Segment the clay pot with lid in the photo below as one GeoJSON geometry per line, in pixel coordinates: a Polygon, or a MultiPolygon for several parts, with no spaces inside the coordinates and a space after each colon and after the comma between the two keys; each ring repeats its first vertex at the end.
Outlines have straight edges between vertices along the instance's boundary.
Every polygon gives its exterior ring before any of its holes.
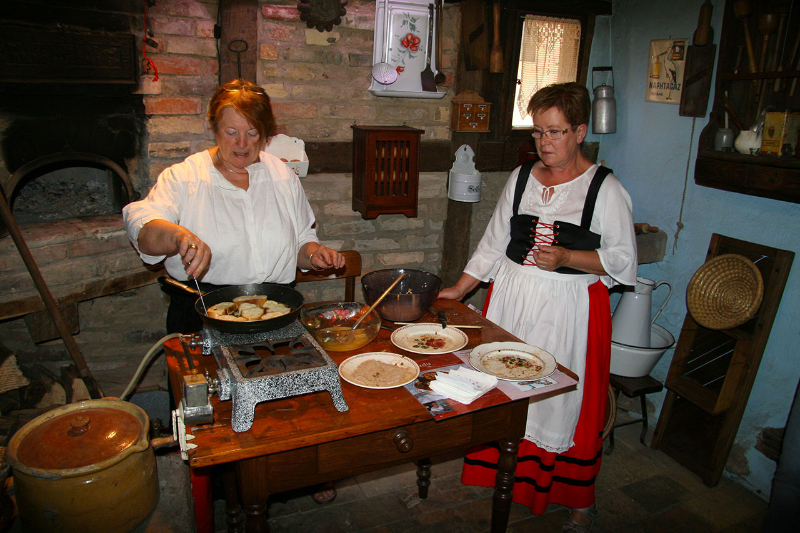
{"type": "Polygon", "coordinates": [[[150,515],[158,502],[159,494],[155,457],[148,436],[148,416],[139,406],[116,399],[100,399],[83,401],[63,406],[43,414],[29,422],[13,435],[5,455],[12,468],[16,499],[24,531],[82,531],[128,532],[150,515]]]}

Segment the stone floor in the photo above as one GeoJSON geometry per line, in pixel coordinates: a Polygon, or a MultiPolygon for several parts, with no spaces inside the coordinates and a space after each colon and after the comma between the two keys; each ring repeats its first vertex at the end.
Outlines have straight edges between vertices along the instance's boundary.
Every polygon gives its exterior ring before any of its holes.
{"type": "MultiPolygon", "coordinates": [[[[617,428],[615,447],[611,455],[605,456],[597,485],[598,519],[593,530],[599,532],[714,532],[739,533],[760,531],[767,504],[764,500],[731,480],[724,477],[717,487],[709,488],[696,476],[662,453],[641,445],[638,439],[641,425],[617,428]]],[[[293,495],[286,502],[272,502],[269,508],[271,533],[318,531],[394,533],[400,532],[477,533],[489,531],[492,490],[462,485],[459,479],[462,462],[460,458],[441,458],[434,461],[432,482],[427,500],[421,501],[416,497],[416,475],[414,466],[398,467],[337,482],[338,496],[334,502],[324,505],[315,504],[308,494],[293,495]]],[[[555,506],[544,515],[534,517],[525,506],[513,504],[507,532],[558,532],[567,516],[566,509],[555,506]]],[[[225,531],[221,506],[217,515],[217,532],[225,531]]]]}
{"type": "MultiPolygon", "coordinates": [[[[598,518],[593,532],[719,532],[732,533],[759,532],[768,505],[763,499],[725,477],[715,488],[706,487],[698,477],[661,452],[642,445],[638,440],[641,426],[637,424],[618,428],[613,453],[605,456],[597,485],[598,518]]],[[[435,457],[428,500],[420,501],[417,496],[415,467],[410,464],[338,481],[336,501],[323,505],[314,504],[308,491],[276,495],[268,508],[271,533],[328,532],[356,532],[397,533],[401,532],[476,533],[489,531],[492,490],[462,485],[459,480],[462,461],[460,457],[435,457]]],[[[533,516],[526,507],[514,503],[507,532],[558,532],[567,515],[565,508],[555,507],[542,516],[533,516]]],[[[188,527],[182,530],[175,522],[186,516],[183,509],[171,509],[163,504],[141,529],[141,533],[193,531],[188,527]]],[[[215,501],[216,533],[226,532],[223,500],[215,501]]],[[[172,490],[169,499],[179,508],[187,498],[178,496],[180,491],[172,490]]],[[[172,470],[169,475],[174,480],[184,479],[179,472],[172,470]]],[[[618,421],[626,419],[621,411],[618,421]]]]}
{"type": "MultiPolygon", "coordinates": [[[[432,481],[427,499],[421,502],[416,495],[416,473],[413,465],[392,468],[338,481],[336,501],[323,505],[314,504],[309,491],[276,495],[269,505],[269,525],[272,533],[349,532],[397,533],[401,532],[478,533],[489,531],[492,490],[461,485],[459,478],[462,460],[458,457],[433,458],[432,481]]],[[[593,532],[717,532],[734,533],[759,532],[768,504],[762,499],[726,477],[714,488],[706,487],[699,478],[662,453],[640,444],[638,439],[641,425],[617,428],[613,454],[605,456],[597,485],[598,518],[593,532]]],[[[157,456],[161,497],[157,510],[133,533],[194,533],[187,469],[177,453],[157,456]]],[[[566,509],[555,507],[542,516],[533,516],[525,506],[513,504],[507,532],[558,532],[567,515],[566,509]]],[[[226,532],[224,502],[217,499],[214,511],[216,533],[226,532]]],[[[21,531],[19,520],[15,520],[9,532],[21,531]]]]}

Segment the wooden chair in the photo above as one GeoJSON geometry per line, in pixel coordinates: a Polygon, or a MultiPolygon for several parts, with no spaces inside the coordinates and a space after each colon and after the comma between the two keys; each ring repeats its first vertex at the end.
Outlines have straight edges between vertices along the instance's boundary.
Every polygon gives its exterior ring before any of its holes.
{"type": "Polygon", "coordinates": [[[356,278],[360,276],[362,267],[361,256],[358,251],[350,250],[340,252],[345,259],[345,266],[341,269],[327,269],[318,271],[310,270],[304,273],[298,269],[296,276],[295,283],[330,280],[331,279],[345,279],[345,301],[351,302],[355,301],[355,284],[356,278]]]}

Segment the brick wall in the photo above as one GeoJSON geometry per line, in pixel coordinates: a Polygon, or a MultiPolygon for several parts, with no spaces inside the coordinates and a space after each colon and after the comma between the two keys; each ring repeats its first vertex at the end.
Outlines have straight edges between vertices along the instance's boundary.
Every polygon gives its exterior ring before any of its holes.
{"type": "MultiPolygon", "coordinates": [[[[450,88],[457,42],[452,36],[458,34],[458,5],[445,5],[443,67],[448,76],[448,95],[440,100],[375,97],[368,92],[371,76],[375,1],[371,0],[350,0],[342,24],[323,34],[300,21],[295,0],[260,2],[258,26],[258,81],[271,95],[280,132],[306,140],[351,141],[351,124],[376,125],[407,125],[425,130],[423,140],[448,138],[450,88]]],[[[218,84],[218,62],[213,26],[217,18],[217,0],[163,0],[148,9],[148,23],[157,46],[147,48],[147,53],[158,68],[159,80],[154,82],[152,73],[141,75],[136,92],[143,95],[147,132],[145,154],[135,167],[139,174],[131,176],[135,188],[144,195],[162,170],[191,154],[215,145],[205,120],[208,99],[218,84]]],[[[336,249],[357,249],[362,255],[364,272],[385,267],[417,268],[438,273],[441,265],[443,229],[447,203],[446,189],[447,173],[423,173],[420,177],[418,216],[386,215],[367,221],[351,208],[352,175],[348,174],[313,174],[301,180],[317,219],[317,229],[321,242],[336,249]]],[[[165,333],[164,321],[168,300],[156,283],[84,302],[79,305],[81,331],[74,337],[105,394],[120,394],[148,349],[165,333]]],[[[118,220],[104,230],[73,234],[75,240],[88,239],[83,247],[68,239],[69,229],[52,251],[36,246],[33,254],[43,267],[47,283],[57,287],[93,273],[117,269],[145,270],[127,241],[118,220]],[[69,258],[69,247],[99,252],[84,269],[61,269],[58,262],[69,258]],[[62,249],[62,257],[48,257],[62,249]]],[[[56,369],[68,360],[60,340],[35,346],[21,318],[0,321],[0,336],[24,366],[38,362],[56,369]]],[[[6,288],[36,294],[11,241],[4,240],[2,269],[14,275],[15,287],[6,288]]],[[[308,301],[343,299],[343,282],[308,283],[298,287],[308,301]]],[[[146,386],[166,387],[163,360],[155,360],[141,382],[146,386]]],[[[356,300],[365,301],[357,284],[356,300]]]]}
{"type": "MultiPolygon", "coordinates": [[[[375,10],[375,0],[349,0],[342,23],[329,32],[320,32],[300,21],[295,0],[261,2],[258,21],[258,49],[257,81],[270,95],[278,124],[278,132],[310,141],[352,141],[351,125],[407,125],[425,130],[422,140],[449,139],[449,111],[457,48],[458,22],[458,5],[445,5],[444,12],[442,69],[449,79],[440,90],[449,90],[443,99],[427,99],[375,97],[367,91],[371,81],[372,54],[375,10]]],[[[147,47],[147,53],[159,70],[159,80],[153,83],[151,74],[142,76],[138,90],[144,97],[150,143],[144,172],[136,185],[148,189],[163,169],[190,154],[214,145],[205,120],[208,100],[218,84],[219,73],[213,28],[217,15],[217,2],[200,0],[165,0],[149,9],[148,18],[157,47],[147,47]]]]}

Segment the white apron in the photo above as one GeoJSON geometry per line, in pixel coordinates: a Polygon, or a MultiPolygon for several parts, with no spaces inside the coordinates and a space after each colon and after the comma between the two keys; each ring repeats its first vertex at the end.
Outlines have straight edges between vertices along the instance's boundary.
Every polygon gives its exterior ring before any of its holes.
{"type": "Polygon", "coordinates": [[[574,372],[579,378],[577,390],[532,403],[529,407],[525,438],[547,451],[562,453],[572,445],[581,406],[586,362],[589,310],[588,287],[600,279],[596,274],[570,275],[545,271],[529,266],[523,266],[503,257],[496,276],[486,317],[529,344],[540,347],[554,356],[557,362],[574,372]]]}

